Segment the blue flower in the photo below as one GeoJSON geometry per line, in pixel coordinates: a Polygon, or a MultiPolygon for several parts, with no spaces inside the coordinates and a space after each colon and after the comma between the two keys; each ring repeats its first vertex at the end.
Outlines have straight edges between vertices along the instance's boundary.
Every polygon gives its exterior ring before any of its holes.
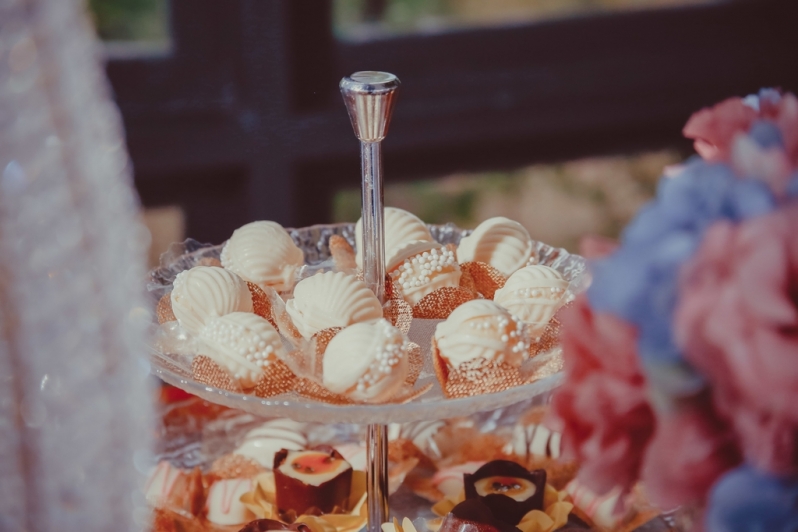
{"type": "Polygon", "coordinates": [[[798,478],[782,479],[760,472],[748,466],[742,466],[724,475],[715,485],[711,491],[706,517],[707,532],[795,532],[798,528],[798,478]]]}
{"type": "Polygon", "coordinates": [[[636,325],[639,331],[639,349],[645,363],[671,365],[681,363],[681,356],[672,339],[672,320],[677,298],[679,269],[697,250],[708,227],[720,219],[737,221],[765,214],[775,209],[777,200],[762,181],[738,178],[728,166],[693,158],[678,176],[661,179],[656,198],[642,209],[623,234],[621,247],[612,255],[592,265],[594,279],[587,296],[595,310],[612,313],[636,325]]]}

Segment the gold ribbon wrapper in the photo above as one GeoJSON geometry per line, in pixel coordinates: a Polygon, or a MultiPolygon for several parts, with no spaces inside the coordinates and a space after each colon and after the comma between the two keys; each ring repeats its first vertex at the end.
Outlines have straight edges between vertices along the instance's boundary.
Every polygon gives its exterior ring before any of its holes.
{"type": "MultiPolygon", "coordinates": [[[[359,471],[353,471],[352,481],[347,508],[330,514],[324,514],[317,516],[301,515],[293,522],[307,524],[313,532],[358,532],[367,523],[366,492],[366,473],[359,471]]],[[[276,506],[274,477],[272,472],[266,472],[255,477],[254,482],[255,486],[253,490],[242,495],[240,501],[259,519],[272,519],[285,522],[280,516],[276,506]]]]}
{"type": "Polygon", "coordinates": [[[268,320],[272,326],[279,330],[276,322],[272,315],[272,306],[270,298],[260,287],[248,281],[246,283],[252,297],[253,311],[256,315],[268,320]]]}
{"type": "Polygon", "coordinates": [[[173,312],[171,302],[171,293],[167,293],[159,299],[156,309],[156,314],[159,325],[171,321],[176,321],[177,319],[173,312]]]}
{"type": "Polygon", "coordinates": [[[254,394],[259,397],[264,398],[271,397],[292,391],[294,387],[297,377],[291,370],[286,363],[281,360],[275,360],[268,365],[262,368],[263,373],[259,378],[254,389],[254,394]]]}
{"type": "Polygon", "coordinates": [[[486,263],[480,262],[466,262],[459,265],[464,277],[469,277],[474,286],[474,290],[480,294],[486,299],[492,300],[496,291],[504,286],[507,280],[505,276],[494,267],[486,263]]]}
{"type": "Polygon", "coordinates": [[[254,477],[267,471],[261,464],[251,458],[236,454],[226,454],[213,462],[210,469],[209,474],[221,479],[250,478],[254,477]]]}
{"type": "Polygon", "coordinates": [[[413,309],[407,302],[399,298],[389,298],[383,308],[383,317],[387,320],[394,326],[401,330],[406,335],[409,331],[412,323],[413,315],[413,309]]]}
{"type": "Polygon", "coordinates": [[[404,382],[409,386],[413,386],[422,372],[424,363],[421,348],[419,345],[413,342],[409,342],[408,353],[408,359],[409,365],[408,374],[404,382]]]}
{"type": "Polygon", "coordinates": [[[457,368],[450,367],[440,355],[437,345],[433,337],[432,344],[433,367],[446,397],[455,398],[499,392],[526,382],[519,369],[505,363],[498,363],[481,358],[460,364],[457,368]]]}
{"type": "Polygon", "coordinates": [[[424,296],[413,308],[413,317],[420,319],[446,319],[451,313],[455,309],[461,305],[476,298],[475,293],[462,287],[442,287],[424,296]]]}
{"type": "Polygon", "coordinates": [[[336,270],[340,271],[349,272],[355,271],[357,267],[355,256],[355,251],[345,238],[339,235],[332,235],[329,240],[329,248],[336,270]]]}
{"type": "MultiPolygon", "coordinates": [[[[546,484],[543,505],[544,511],[538,510],[533,510],[526,514],[516,526],[523,532],[552,532],[565,525],[574,506],[566,492],[557,490],[549,484],[546,484]]],[[[443,517],[450,512],[454,507],[465,499],[464,492],[461,492],[456,499],[445,498],[432,506],[432,512],[439,516],[443,517]]],[[[431,530],[437,530],[440,526],[440,519],[435,519],[427,523],[431,530]]]]}
{"type": "Polygon", "coordinates": [[[239,393],[244,392],[239,382],[235,379],[223,368],[209,357],[205,355],[197,355],[192,362],[192,372],[194,380],[202,384],[218,388],[224,390],[239,393]]]}

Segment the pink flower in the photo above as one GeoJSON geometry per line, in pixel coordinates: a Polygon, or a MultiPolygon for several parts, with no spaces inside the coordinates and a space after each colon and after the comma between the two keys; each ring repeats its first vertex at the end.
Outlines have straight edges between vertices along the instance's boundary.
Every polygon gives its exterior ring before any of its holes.
{"type": "Polygon", "coordinates": [[[734,435],[727,423],[714,412],[709,395],[704,393],[679,406],[678,410],[672,413],[658,415],[656,432],[646,452],[641,476],[652,502],[664,508],[671,508],[684,504],[701,504],[707,497],[710,488],[720,476],[740,464],[741,458],[734,435]]]}
{"type": "Polygon", "coordinates": [[[684,268],[675,320],[677,341],[684,351],[687,359],[710,380],[716,410],[730,418],[741,440],[745,455],[753,464],[775,473],[798,472],[798,204],[793,204],[770,215],[751,219],[736,226],[726,221],[718,222],[707,231],[699,251],[684,268]]]}
{"type": "Polygon", "coordinates": [[[646,381],[639,367],[636,349],[637,334],[633,326],[612,315],[592,312],[584,295],[577,298],[573,306],[564,313],[562,338],[566,375],[564,383],[557,391],[553,400],[552,411],[559,429],[563,432],[562,440],[565,454],[582,462],[579,477],[589,488],[600,494],[607,492],[616,486],[630,488],[638,478],[644,450],[654,430],[654,415],[646,399],[646,381]]]}
{"type": "Polygon", "coordinates": [[[708,161],[723,161],[729,159],[732,143],[737,134],[747,132],[753,123],[758,117],[758,112],[741,98],[735,97],[723,101],[710,108],[703,109],[693,114],[688,121],[683,129],[683,136],[693,139],[696,152],[708,161]]]}

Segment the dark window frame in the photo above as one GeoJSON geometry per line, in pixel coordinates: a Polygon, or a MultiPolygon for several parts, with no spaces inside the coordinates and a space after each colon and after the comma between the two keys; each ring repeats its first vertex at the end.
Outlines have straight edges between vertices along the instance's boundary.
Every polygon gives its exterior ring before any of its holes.
{"type": "Polygon", "coordinates": [[[187,212],[187,233],[200,240],[220,242],[237,226],[254,219],[272,219],[293,227],[329,221],[334,191],[359,185],[358,147],[338,93],[337,80],[354,70],[379,69],[397,73],[403,84],[390,133],[385,143],[385,174],[388,182],[436,176],[458,171],[494,170],[592,155],[666,148],[690,149],[679,130],[691,112],[726,97],[756,92],[761,85],[798,90],[798,52],[793,25],[798,16],[798,4],[792,0],[741,0],[687,7],[593,15],[509,27],[464,29],[433,35],[408,35],[362,43],[340,41],[333,37],[330,0],[171,0],[172,50],[167,55],[108,61],[108,71],[125,123],[138,188],[145,206],[179,202],[187,212]]]}

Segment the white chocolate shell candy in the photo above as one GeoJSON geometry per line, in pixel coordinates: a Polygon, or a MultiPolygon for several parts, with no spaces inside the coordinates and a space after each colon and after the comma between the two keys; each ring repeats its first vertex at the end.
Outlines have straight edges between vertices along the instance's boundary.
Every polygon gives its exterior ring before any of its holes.
{"type": "MultiPolygon", "coordinates": [[[[397,248],[411,241],[433,241],[432,236],[425,224],[413,214],[402,209],[391,207],[384,207],[384,214],[385,245],[386,261],[397,248]]],[[[362,218],[357,221],[355,229],[356,246],[357,250],[356,259],[357,266],[362,268],[362,218]]]]}
{"type": "Polygon", "coordinates": [[[380,402],[390,399],[402,388],[409,370],[409,363],[402,333],[384,318],[374,323],[361,323],[350,326],[337,334],[329,343],[323,356],[323,384],[332,392],[349,396],[354,400],[368,402],[380,402]]]}
{"type": "Polygon", "coordinates": [[[227,369],[246,388],[254,387],[264,368],[281,357],[284,350],[282,340],[279,334],[267,320],[251,312],[237,312],[218,317],[211,317],[207,319],[204,327],[200,330],[199,337],[203,343],[211,348],[206,354],[216,362],[227,369]]]}
{"type": "Polygon", "coordinates": [[[326,272],[317,274],[298,282],[293,292],[294,298],[286,302],[286,310],[300,334],[308,339],[321,330],[333,327],[346,327],[355,323],[371,321],[383,318],[383,311],[380,302],[364,283],[354,276],[341,272],[326,272]]]}
{"type": "Polygon", "coordinates": [[[398,287],[404,300],[412,306],[417,304],[424,296],[440,288],[447,287],[459,287],[461,272],[453,251],[447,249],[438,243],[425,241],[412,241],[397,249],[389,259],[386,269],[391,279],[398,287]]]}
{"type": "Polygon", "coordinates": [[[180,325],[197,335],[208,318],[236,312],[253,312],[253,307],[251,294],[244,280],[234,273],[218,267],[197,266],[177,274],[171,294],[172,310],[180,325]]]}
{"type": "Polygon", "coordinates": [[[207,520],[218,525],[241,525],[257,518],[240,500],[241,496],[254,488],[250,479],[235,478],[216,481],[210,486],[205,508],[207,520]]]}
{"type": "Polygon", "coordinates": [[[296,246],[290,236],[279,223],[268,221],[257,221],[244,225],[235,231],[222,250],[220,259],[224,268],[234,272],[246,280],[263,288],[270,287],[278,291],[290,290],[293,286],[295,271],[304,264],[304,256],[302,250],[296,246]]]}
{"type": "Polygon", "coordinates": [[[534,335],[540,335],[559,307],[569,284],[559,272],[547,266],[534,265],[522,268],[509,277],[505,285],[495,293],[493,299],[531,327],[530,333],[534,335]]]}
{"type": "Polygon", "coordinates": [[[438,324],[434,335],[440,356],[452,367],[456,368],[465,362],[469,362],[478,358],[482,358],[499,363],[504,362],[516,367],[521,365],[528,356],[529,346],[524,329],[524,325],[508,311],[490,300],[478,299],[467,302],[456,308],[444,322],[438,324]]]}
{"type": "Polygon", "coordinates": [[[457,250],[457,256],[460,263],[475,261],[487,263],[507,277],[519,269],[526,265],[533,252],[533,243],[528,231],[519,223],[504,217],[495,217],[484,221],[478,225],[472,233],[461,240],[457,250]]]}
{"type": "Polygon", "coordinates": [[[523,425],[519,424],[514,427],[512,440],[506,445],[504,450],[508,454],[514,454],[524,459],[528,459],[532,457],[546,457],[554,459],[559,459],[561,454],[561,433],[552,431],[541,424],[535,424],[523,425]]]}
{"type": "Polygon", "coordinates": [[[300,450],[307,447],[308,442],[304,432],[307,424],[283,418],[277,418],[266,422],[248,432],[240,445],[233,453],[253,459],[268,469],[273,469],[275,453],[282,449],[293,450],[300,450]]]}

